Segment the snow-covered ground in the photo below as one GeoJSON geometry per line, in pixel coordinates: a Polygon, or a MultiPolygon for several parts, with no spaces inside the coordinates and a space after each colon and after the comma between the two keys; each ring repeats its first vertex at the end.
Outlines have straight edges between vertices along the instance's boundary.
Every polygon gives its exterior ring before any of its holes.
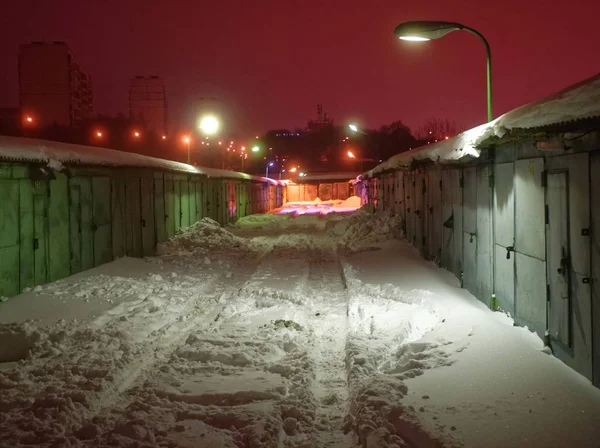
{"type": "Polygon", "coordinates": [[[246,217],[229,230],[206,218],[159,248],[159,256],[141,260],[126,258],[25,293],[0,305],[0,422],[0,446],[97,447],[429,447],[440,446],[499,447],[527,446],[536,447],[598,446],[600,438],[600,390],[544,351],[540,339],[502,314],[492,312],[458,286],[456,278],[420,258],[414,249],[402,241],[397,218],[369,215],[360,210],[351,215],[303,216],[269,215],[246,217]]]}

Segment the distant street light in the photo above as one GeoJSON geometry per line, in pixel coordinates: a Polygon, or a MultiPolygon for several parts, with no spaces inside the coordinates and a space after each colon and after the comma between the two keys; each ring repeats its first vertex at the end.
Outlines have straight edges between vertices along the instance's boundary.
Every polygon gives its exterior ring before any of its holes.
{"type": "Polygon", "coordinates": [[[256,153],[257,152],[260,150],[259,146],[255,145],[256,146],[253,146],[251,150],[256,153]]]}
{"type": "Polygon", "coordinates": [[[296,169],[298,168],[294,167],[290,169],[289,172],[294,173],[298,170],[296,169]]]}
{"type": "Polygon", "coordinates": [[[347,152],[348,157],[354,159],[355,157],[355,155],[350,151],[347,152]]]}
{"type": "Polygon", "coordinates": [[[25,119],[26,122],[29,123],[33,123],[34,120],[33,117],[29,116],[28,115],[25,119]]]}
{"type": "Polygon", "coordinates": [[[204,115],[200,120],[199,125],[199,129],[206,135],[216,135],[220,128],[220,124],[219,120],[216,116],[212,115],[204,115]]]}
{"type": "Polygon", "coordinates": [[[422,42],[440,38],[454,31],[466,31],[477,36],[484,44],[486,50],[487,60],[487,111],[488,121],[493,121],[492,106],[492,63],[490,46],[488,42],[482,34],[474,29],[458,23],[438,21],[413,21],[400,24],[395,29],[395,33],[398,38],[405,41],[422,42]]]}
{"type": "Polygon", "coordinates": [[[349,127],[352,132],[358,132],[358,127],[354,124],[349,124],[349,127]]]}
{"type": "Polygon", "coordinates": [[[100,131],[97,131],[96,133],[96,137],[101,138],[103,135],[104,134],[100,131]]]}
{"type": "Polygon", "coordinates": [[[269,167],[272,167],[274,164],[274,162],[269,162],[266,166],[266,173],[265,177],[268,178],[269,172],[269,167]]]}
{"type": "Polygon", "coordinates": [[[162,137],[162,140],[166,140],[167,138],[167,136],[166,135],[162,135],[161,139],[162,137]]]}
{"type": "Polygon", "coordinates": [[[135,131],[134,130],[133,135],[135,138],[139,138],[140,136],[141,135],[139,131],[135,131]]]}

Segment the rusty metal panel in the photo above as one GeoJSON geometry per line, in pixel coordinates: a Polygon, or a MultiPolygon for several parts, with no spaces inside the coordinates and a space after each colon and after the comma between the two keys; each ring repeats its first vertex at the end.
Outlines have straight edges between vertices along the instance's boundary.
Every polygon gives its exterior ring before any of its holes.
{"type": "Polygon", "coordinates": [[[453,220],[452,188],[451,187],[452,178],[450,170],[442,170],[442,202],[441,206],[442,214],[442,227],[441,266],[452,272],[453,266],[454,240],[454,234],[453,227],[449,227],[453,220]]]}
{"type": "Polygon", "coordinates": [[[462,173],[460,169],[453,169],[451,172],[452,205],[454,239],[453,260],[453,271],[458,278],[461,278],[463,267],[463,252],[462,254],[463,244],[462,240],[463,236],[463,215],[462,211],[463,203],[462,173]]]}
{"type": "Polygon", "coordinates": [[[48,269],[49,281],[54,281],[66,277],[70,275],[70,246],[69,223],[68,183],[67,178],[63,173],[55,172],[55,179],[50,181],[50,192],[48,213],[49,235],[49,264],[48,269]]]}
{"type": "Polygon", "coordinates": [[[490,179],[492,168],[489,164],[477,168],[477,207],[476,211],[477,245],[476,263],[477,269],[477,281],[476,296],[485,303],[489,304],[493,290],[493,262],[492,207],[492,191],[490,179]]]}
{"type": "MultiPolygon", "coordinates": [[[[554,337],[553,346],[554,354],[565,363],[589,379],[592,380],[593,351],[592,288],[593,288],[591,260],[593,243],[590,228],[591,223],[590,200],[590,169],[589,155],[584,153],[548,158],[546,165],[547,230],[546,235],[547,267],[546,271],[550,297],[548,313],[550,320],[550,334],[554,337]]],[[[592,176],[594,166],[592,162],[592,176]]]]}
{"type": "Polygon", "coordinates": [[[512,249],[515,243],[514,237],[515,213],[514,203],[515,199],[514,186],[514,162],[494,165],[494,242],[494,280],[496,301],[501,309],[514,315],[515,311],[515,257],[512,249]]]}
{"type": "Polygon", "coordinates": [[[591,314],[593,329],[594,327],[592,344],[593,354],[593,384],[600,387],[600,331],[596,329],[600,328],[600,178],[600,153],[594,153],[591,157],[590,166],[591,180],[590,178],[591,194],[591,226],[590,230],[591,242],[591,248],[592,274],[593,281],[591,285],[591,314]]]}
{"type": "Polygon", "coordinates": [[[29,179],[23,179],[19,181],[19,193],[20,197],[19,204],[20,214],[19,219],[20,245],[20,279],[19,290],[21,291],[27,287],[31,287],[35,285],[34,274],[34,216],[33,193],[33,182],[29,179]]]}
{"type": "Polygon", "coordinates": [[[19,283],[19,180],[0,179],[0,213],[0,296],[12,296],[18,294],[20,290],[19,283]]]}
{"type": "Polygon", "coordinates": [[[143,178],[142,177],[140,187],[141,199],[140,197],[141,205],[142,251],[144,256],[154,255],[156,243],[155,238],[154,214],[153,185],[153,179],[143,178]]]}
{"type": "Polygon", "coordinates": [[[94,263],[96,266],[108,262],[112,260],[111,207],[111,182],[109,177],[92,177],[93,211],[94,251],[94,263]]]}
{"type": "Polygon", "coordinates": [[[475,167],[463,169],[463,205],[462,209],[463,215],[463,255],[464,259],[463,266],[463,286],[474,295],[477,295],[477,266],[476,262],[478,241],[477,226],[477,173],[475,167]]]}

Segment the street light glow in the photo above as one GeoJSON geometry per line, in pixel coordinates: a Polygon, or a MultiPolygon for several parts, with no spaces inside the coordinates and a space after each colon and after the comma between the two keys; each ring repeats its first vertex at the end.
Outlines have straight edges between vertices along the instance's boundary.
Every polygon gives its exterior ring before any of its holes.
{"type": "Polygon", "coordinates": [[[293,173],[297,171],[297,169],[295,166],[293,169],[292,167],[289,171],[293,173]]]}
{"type": "Polygon", "coordinates": [[[430,39],[425,37],[417,36],[400,36],[399,38],[400,40],[416,42],[422,42],[432,40],[430,39]]]}
{"type": "Polygon", "coordinates": [[[349,124],[349,127],[352,132],[358,132],[358,126],[354,124],[349,124]]]}
{"type": "Polygon", "coordinates": [[[260,148],[259,147],[255,145],[255,146],[252,147],[252,152],[258,152],[260,148]]]}
{"type": "Polygon", "coordinates": [[[28,123],[32,123],[33,122],[33,118],[30,116],[28,116],[27,115],[26,120],[28,123]]]}
{"type": "Polygon", "coordinates": [[[102,138],[103,134],[101,131],[97,131],[96,134],[96,136],[100,138],[101,136],[102,138]]]}
{"type": "Polygon", "coordinates": [[[268,165],[269,167],[270,165],[270,167],[274,165],[274,162],[270,162],[268,165]]]}
{"type": "Polygon", "coordinates": [[[348,151],[347,154],[349,158],[355,158],[355,155],[350,151],[348,151]]]}
{"type": "Polygon", "coordinates": [[[139,138],[140,136],[140,132],[138,131],[134,131],[133,135],[135,136],[133,137],[139,138]]]}
{"type": "Polygon", "coordinates": [[[185,136],[183,139],[184,143],[190,143],[190,141],[191,141],[189,136],[185,136]]]}
{"type": "Polygon", "coordinates": [[[201,118],[199,125],[200,130],[207,135],[214,135],[219,131],[220,125],[219,121],[217,117],[213,115],[206,115],[201,118]]]}
{"type": "Polygon", "coordinates": [[[167,136],[166,135],[162,135],[162,139],[165,140],[167,139],[167,136]]]}

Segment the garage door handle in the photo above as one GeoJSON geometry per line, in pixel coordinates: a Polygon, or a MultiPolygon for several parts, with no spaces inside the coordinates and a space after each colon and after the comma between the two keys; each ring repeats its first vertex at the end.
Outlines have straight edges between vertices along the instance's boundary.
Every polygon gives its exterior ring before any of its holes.
{"type": "Polygon", "coordinates": [[[511,258],[511,257],[510,253],[515,251],[514,246],[509,246],[507,247],[506,248],[507,252],[506,257],[507,260],[511,258]]]}

